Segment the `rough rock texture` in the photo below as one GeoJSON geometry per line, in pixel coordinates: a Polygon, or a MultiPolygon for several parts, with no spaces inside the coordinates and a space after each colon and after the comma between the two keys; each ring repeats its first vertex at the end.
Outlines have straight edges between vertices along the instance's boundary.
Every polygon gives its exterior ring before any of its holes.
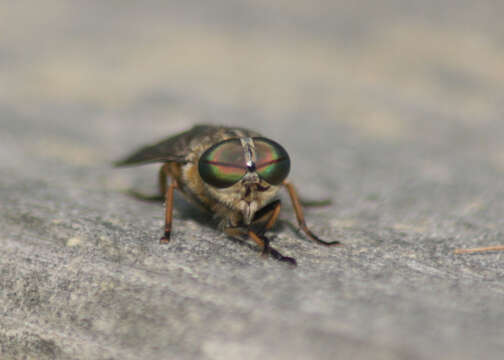
{"type": "Polygon", "coordinates": [[[0,318],[0,358],[9,359],[501,359],[504,352],[504,252],[455,256],[454,248],[504,244],[504,118],[504,32],[501,6],[493,1],[401,1],[375,2],[221,0],[168,3],[160,1],[0,2],[0,318]],[[163,222],[163,205],[139,201],[123,193],[130,188],[149,193],[155,192],[157,166],[118,170],[109,164],[139,146],[187,128],[198,121],[251,127],[284,144],[293,159],[291,179],[307,199],[332,198],[332,206],[307,209],[306,217],[313,230],[327,240],[340,239],[345,245],[341,248],[322,248],[296,232],[294,213],[286,200],[273,244],[299,261],[296,269],[259,256],[256,246],[233,241],[215,230],[212,220],[177,196],[172,243],[162,247],[158,242],[163,222]]]}

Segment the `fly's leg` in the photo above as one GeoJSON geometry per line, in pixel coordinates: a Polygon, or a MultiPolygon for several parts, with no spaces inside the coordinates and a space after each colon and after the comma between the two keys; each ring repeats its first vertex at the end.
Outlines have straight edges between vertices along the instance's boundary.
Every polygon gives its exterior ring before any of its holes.
{"type": "Polygon", "coordinates": [[[169,174],[169,165],[170,164],[166,163],[160,168],[158,176],[159,196],[165,199],[166,194],[167,190],[167,181],[169,174]]]}
{"type": "Polygon", "coordinates": [[[277,220],[280,212],[281,206],[281,202],[279,199],[270,203],[261,209],[257,212],[254,218],[254,222],[265,223],[262,227],[258,232],[254,232],[249,229],[249,235],[254,241],[260,245],[260,241],[264,242],[263,243],[263,249],[262,253],[264,256],[269,255],[276,259],[281,261],[288,262],[296,267],[297,263],[294,258],[284,256],[279,252],[275,249],[271,247],[269,243],[269,239],[264,235],[266,231],[273,227],[277,220]]]}
{"type": "Polygon", "coordinates": [[[265,225],[264,227],[264,231],[266,231],[273,227],[276,222],[280,212],[281,207],[281,203],[279,199],[278,201],[277,199],[275,207],[273,209],[270,217],[268,221],[265,225]]]}
{"type": "Polygon", "coordinates": [[[294,258],[285,256],[275,249],[269,245],[269,239],[264,236],[265,235],[260,235],[256,233],[251,230],[248,230],[248,236],[253,240],[261,247],[263,248],[262,255],[271,255],[275,259],[284,262],[286,262],[294,266],[297,266],[297,262],[294,258]]]}
{"type": "Polygon", "coordinates": [[[173,199],[174,189],[178,187],[176,181],[172,180],[166,191],[165,198],[165,219],[164,234],[162,238],[160,239],[160,243],[168,243],[170,240],[171,231],[172,227],[173,207],[173,199]]]}
{"type": "Polygon", "coordinates": [[[252,223],[256,223],[261,224],[261,226],[257,233],[262,235],[268,230],[272,228],[276,222],[281,208],[281,200],[275,200],[262,208],[258,211],[256,213],[252,222],[252,223]]]}
{"type": "Polygon", "coordinates": [[[307,227],[301,205],[298,195],[294,187],[290,182],[284,181],[283,184],[286,188],[288,192],[293,206],[295,211],[298,223],[300,227],[305,233],[309,238],[320,244],[329,246],[332,245],[342,245],[339,241],[328,242],[321,239],[311,232],[311,230],[307,227]]]}
{"type": "Polygon", "coordinates": [[[168,164],[166,164],[161,168],[159,177],[160,183],[160,190],[164,193],[165,203],[165,219],[164,234],[162,238],[160,239],[160,243],[168,243],[170,240],[171,231],[172,227],[173,207],[173,201],[174,189],[179,188],[175,179],[171,178],[170,186],[167,186],[168,168],[168,164]]]}
{"type": "Polygon", "coordinates": [[[296,266],[297,264],[296,260],[290,257],[284,256],[278,251],[269,245],[269,239],[264,236],[257,233],[252,230],[239,227],[229,227],[222,229],[228,236],[242,240],[246,237],[251,238],[262,250],[263,256],[270,255],[275,259],[296,266]]]}

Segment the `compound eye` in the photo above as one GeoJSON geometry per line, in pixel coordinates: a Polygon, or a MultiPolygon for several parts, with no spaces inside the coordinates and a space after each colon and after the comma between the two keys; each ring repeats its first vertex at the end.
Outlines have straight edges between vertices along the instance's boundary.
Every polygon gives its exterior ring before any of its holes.
{"type": "Polygon", "coordinates": [[[269,139],[263,138],[254,138],[255,149],[256,153],[256,170],[260,177],[271,185],[279,185],[288,176],[290,169],[290,159],[285,149],[279,144],[269,139]]]}
{"type": "Polygon", "coordinates": [[[239,139],[230,139],[216,144],[205,151],[200,158],[198,167],[201,178],[208,184],[215,187],[220,188],[230,187],[241,179],[246,174],[247,169],[241,143],[239,139]]]}

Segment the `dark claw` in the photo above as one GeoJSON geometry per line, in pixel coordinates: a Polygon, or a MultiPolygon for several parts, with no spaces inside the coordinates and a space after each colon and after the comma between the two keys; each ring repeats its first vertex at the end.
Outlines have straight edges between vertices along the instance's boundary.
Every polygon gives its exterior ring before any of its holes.
{"type": "Polygon", "coordinates": [[[321,239],[307,229],[306,232],[306,233],[311,239],[320,244],[327,246],[342,245],[342,243],[338,241],[336,241],[328,242],[321,239]]]}
{"type": "Polygon", "coordinates": [[[163,237],[160,238],[160,244],[166,244],[170,242],[170,238],[171,232],[165,232],[163,237]]]}
{"type": "Polygon", "coordinates": [[[269,239],[262,235],[261,238],[264,241],[264,245],[262,253],[263,256],[271,255],[274,259],[284,262],[286,262],[293,266],[297,266],[297,262],[294,258],[290,257],[284,256],[279,252],[275,249],[270,246],[269,243],[270,243],[269,239]]]}
{"type": "Polygon", "coordinates": [[[278,251],[273,248],[269,247],[269,252],[274,259],[284,262],[286,262],[293,266],[297,266],[297,262],[294,258],[290,257],[284,256],[278,252],[278,251]]]}

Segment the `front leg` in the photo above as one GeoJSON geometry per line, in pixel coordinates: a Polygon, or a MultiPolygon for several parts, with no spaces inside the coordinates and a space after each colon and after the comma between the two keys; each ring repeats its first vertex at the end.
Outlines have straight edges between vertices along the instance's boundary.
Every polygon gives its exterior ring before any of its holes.
{"type": "Polygon", "coordinates": [[[297,262],[294,258],[290,257],[284,256],[278,251],[269,245],[270,241],[264,235],[260,235],[256,233],[251,230],[248,231],[248,236],[256,242],[260,246],[262,246],[263,250],[261,254],[266,255],[270,254],[274,259],[284,262],[286,262],[294,266],[297,266],[297,262]]]}
{"type": "Polygon", "coordinates": [[[237,239],[242,240],[247,237],[251,238],[262,250],[262,256],[271,255],[274,259],[285,262],[297,267],[297,263],[295,259],[291,257],[283,256],[280,252],[269,245],[270,242],[269,239],[262,234],[259,234],[250,229],[243,228],[239,227],[227,227],[222,230],[229,236],[237,239]]]}
{"type": "Polygon", "coordinates": [[[337,241],[328,242],[323,240],[319,238],[314,234],[311,231],[307,226],[305,221],[304,216],[299,198],[296,191],[294,187],[290,182],[284,181],[283,184],[286,188],[288,192],[293,206],[295,211],[298,223],[300,227],[305,233],[309,238],[315,241],[320,244],[328,246],[335,245],[342,245],[341,242],[337,241]]]}
{"type": "Polygon", "coordinates": [[[252,224],[258,224],[257,228],[258,228],[257,234],[263,234],[267,231],[273,227],[276,222],[280,212],[281,206],[281,201],[278,199],[268,204],[256,212],[253,219],[252,224]]]}

